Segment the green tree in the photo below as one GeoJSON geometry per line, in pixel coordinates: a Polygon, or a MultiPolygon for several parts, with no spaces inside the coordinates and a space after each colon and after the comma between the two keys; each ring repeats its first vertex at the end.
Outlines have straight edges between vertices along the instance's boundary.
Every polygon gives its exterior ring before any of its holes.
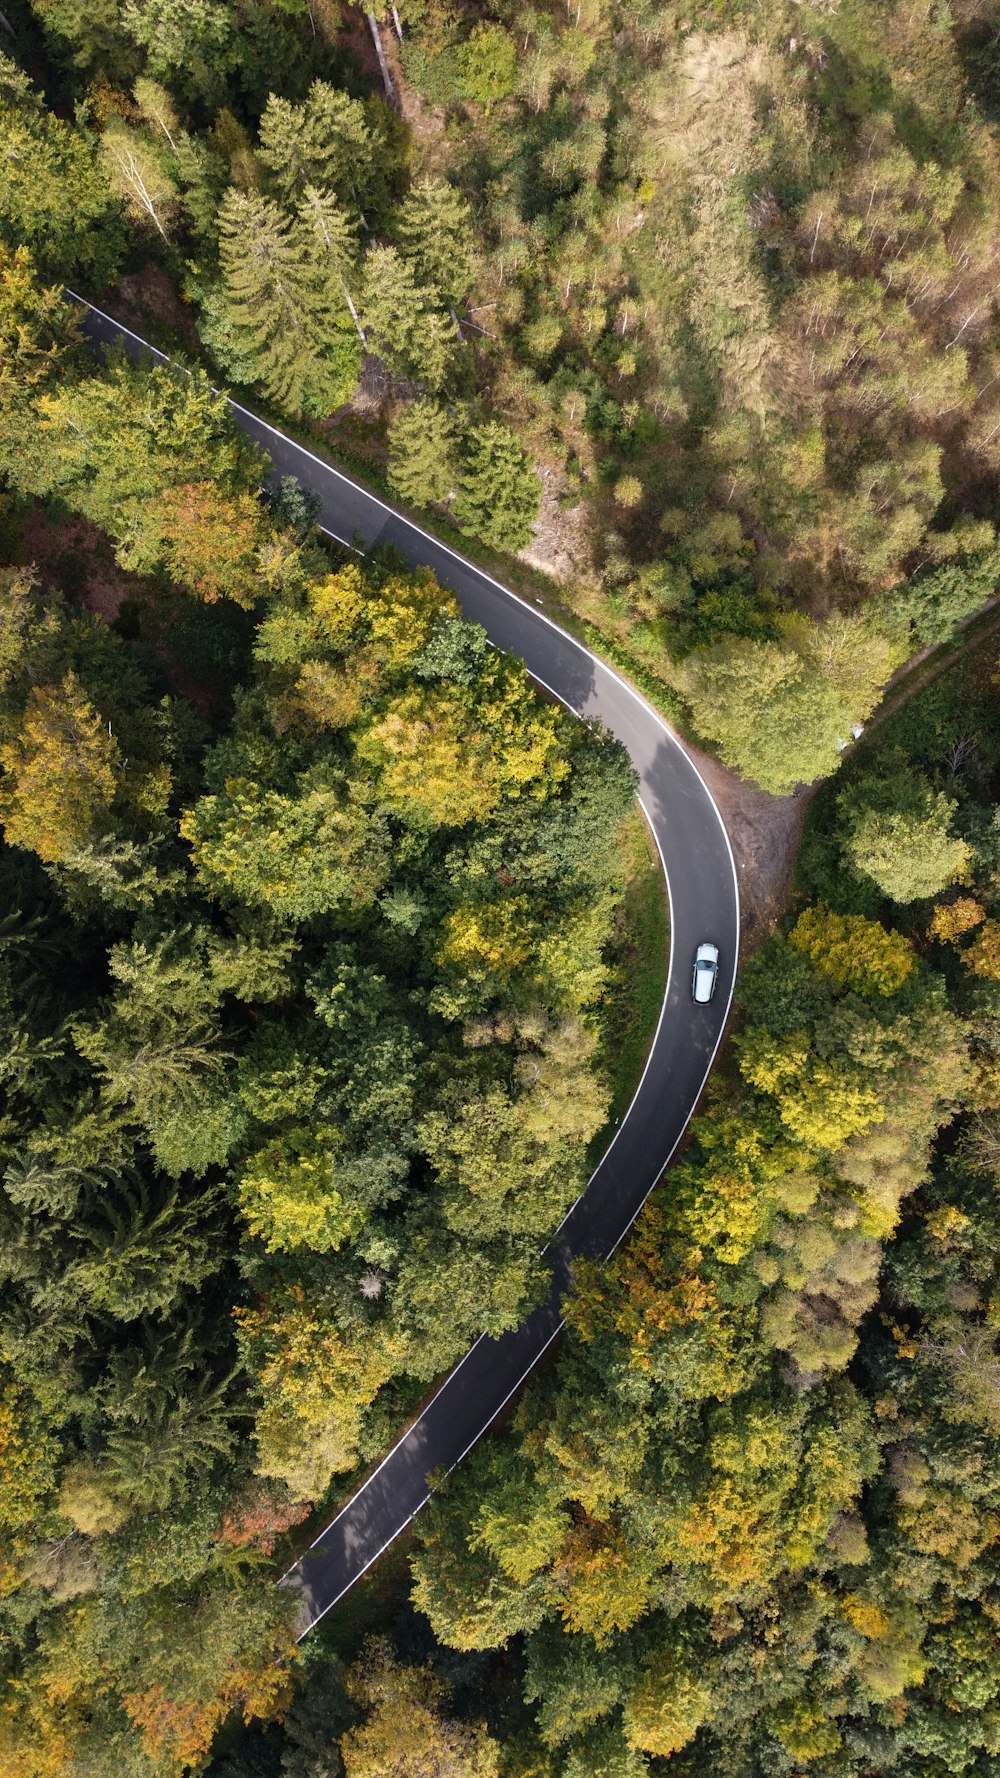
{"type": "Polygon", "coordinates": [[[468,37],[457,49],[455,58],[465,97],[489,109],[492,104],[507,97],[514,89],[517,69],[517,55],[516,44],[508,31],[494,21],[481,21],[474,25],[468,37]]]}
{"type": "Polygon", "coordinates": [[[517,551],[527,545],[541,503],[541,483],[528,455],[511,430],[498,422],[492,421],[470,430],[464,445],[462,467],[454,509],[456,520],[465,534],[478,536],[498,550],[517,551]]]}
{"type": "Polygon", "coordinates": [[[445,502],[456,487],[456,435],[454,425],[446,408],[436,401],[419,400],[404,407],[390,427],[388,477],[391,488],[404,500],[417,506],[445,502]]]}
{"type": "Polygon", "coordinates": [[[162,564],[167,546],[183,553],[182,540],[164,527],[160,504],[169,490],[214,482],[221,497],[257,492],[261,475],[259,460],[234,429],[224,401],[201,372],[188,376],[167,368],[135,366],[118,356],[105,372],[61,383],[57,390],[40,395],[38,414],[43,421],[38,451],[13,460],[7,473],[23,492],[46,495],[56,493],[72,508],[111,533],[122,565],[147,572],[162,564]]]}
{"type": "Polygon", "coordinates": [[[395,234],[403,253],[413,266],[422,285],[435,288],[451,307],[464,297],[472,279],[474,240],[471,211],[467,202],[453,187],[441,179],[424,178],[412,186],[399,210],[395,223],[395,234]]]}
{"type": "Polygon", "coordinates": [[[146,72],[169,88],[178,87],[190,99],[216,105],[225,97],[225,76],[237,66],[240,56],[236,15],[229,5],[211,0],[129,0],[124,8],[123,23],[133,38],[146,51],[146,72]]]}
{"type": "Polygon", "coordinates": [[[272,398],[296,410],[323,416],[344,401],[354,389],[359,355],[341,299],[338,303],[327,266],[327,256],[312,228],[291,222],[271,200],[230,189],[219,212],[220,255],[226,304],[238,351],[272,398]]]}
{"type": "Polygon", "coordinates": [[[863,618],[834,617],[827,625],[807,626],[784,642],[726,641],[694,653],[684,662],[683,681],[698,729],[717,744],[723,759],[775,795],[789,794],[800,784],[834,772],[854,726],[866,720],[894,663],[894,646],[863,618]]]}
{"type": "Polygon", "coordinates": [[[260,156],[276,194],[287,201],[301,196],[309,185],[331,196],[352,215],[357,214],[365,228],[374,226],[386,202],[398,159],[382,107],[355,99],[323,80],[312,83],[305,100],[297,105],[271,93],[260,123],[260,156]]]}
{"type": "Polygon", "coordinates": [[[852,869],[875,882],[885,895],[900,904],[930,898],[950,884],[965,877],[972,857],[968,843],[951,830],[957,804],[915,772],[899,769],[876,780],[863,780],[838,798],[838,820],[846,857],[852,869]]]}
{"type": "Polygon", "coordinates": [[[371,905],[387,875],[386,833],[382,821],[351,801],[344,781],[319,767],[305,774],[292,791],[265,788],[248,777],[228,776],[223,790],[205,796],[181,817],[181,833],[191,843],[196,869],[207,887],[223,897],[256,905],[285,919],[306,920],[337,907],[371,905]]]}
{"type": "Polygon", "coordinates": [[[0,54],[0,228],[9,248],[29,246],[43,271],[58,278],[72,269],[86,270],[99,284],[114,275],[122,247],[118,207],[96,165],[92,150],[78,131],[46,110],[27,78],[7,56],[0,54]]]}
{"type": "Polygon", "coordinates": [[[438,309],[438,291],[421,283],[409,261],[393,247],[371,247],[364,262],[362,322],[372,349],[380,355],[395,374],[416,379],[431,391],[438,391],[447,379],[458,333],[454,322],[438,309]]]}
{"type": "Polygon", "coordinates": [[[299,201],[299,215],[305,228],[311,232],[319,249],[320,259],[340,297],[346,306],[363,348],[367,343],[352,293],[356,286],[358,270],[358,246],[356,229],[335,197],[312,185],[306,185],[299,201]]]}
{"type": "Polygon", "coordinates": [[[243,1133],[243,1119],[225,1078],[229,1057],[223,1046],[219,1009],[221,993],[208,970],[204,936],[185,931],[156,941],[115,946],[109,960],[116,990],[112,1001],[94,1017],[75,1021],[73,1033],[77,1048],[95,1068],[109,1106],[126,1107],[143,1128],[163,1170],[174,1178],[187,1171],[200,1175],[226,1158],[243,1133]]]}

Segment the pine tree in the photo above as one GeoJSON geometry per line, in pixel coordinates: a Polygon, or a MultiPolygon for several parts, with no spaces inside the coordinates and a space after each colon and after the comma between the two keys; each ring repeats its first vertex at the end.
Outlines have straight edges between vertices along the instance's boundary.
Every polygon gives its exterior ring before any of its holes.
{"type": "Polygon", "coordinates": [[[317,252],[315,240],[289,220],[272,200],[230,189],[219,212],[220,252],[226,301],[238,346],[268,394],[290,409],[324,415],[340,404],[351,392],[357,373],[357,351],[345,338],[327,272],[317,252]]]}
{"type": "Polygon", "coordinates": [[[303,104],[297,105],[271,94],[261,120],[259,153],[275,193],[288,201],[311,184],[330,192],[342,204],[358,212],[366,228],[387,201],[394,153],[383,124],[358,100],[318,79],[312,85],[303,104]]]}
{"type": "Polygon", "coordinates": [[[351,291],[357,272],[358,258],[357,229],[334,196],[312,184],[305,186],[299,206],[299,216],[305,229],[310,232],[317,245],[321,263],[327,271],[334,288],[346,305],[363,348],[367,343],[351,291]]]}
{"type": "Polygon", "coordinates": [[[401,208],[395,231],[403,254],[413,266],[422,283],[436,288],[447,303],[453,307],[465,294],[471,281],[474,246],[471,211],[465,199],[443,180],[427,178],[412,186],[401,208]]]}
{"type": "Polygon", "coordinates": [[[434,400],[419,400],[404,408],[390,428],[388,477],[391,488],[404,500],[417,505],[445,501],[454,488],[456,475],[454,426],[446,409],[434,400]]]}
{"type": "Polygon", "coordinates": [[[465,463],[454,513],[463,532],[478,536],[497,549],[512,551],[523,548],[530,538],[532,526],[539,509],[542,486],[529,458],[512,431],[498,422],[490,422],[470,432],[465,463]]]}
{"type": "Polygon", "coordinates": [[[145,49],[147,73],[157,80],[167,82],[193,99],[205,101],[211,111],[215,111],[225,97],[226,75],[239,64],[244,40],[239,37],[236,9],[215,0],[141,0],[130,0],[123,10],[122,22],[130,36],[145,49]]]}
{"type": "Polygon", "coordinates": [[[428,388],[438,391],[446,380],[452,349],[458,336],[454,322],[436,309],[437,292],[422,286],[411,264],[393,247],[375,247],[368,254],[365,261],[362,318],[371,345],[396,375],[418,378],[428,388]]]}

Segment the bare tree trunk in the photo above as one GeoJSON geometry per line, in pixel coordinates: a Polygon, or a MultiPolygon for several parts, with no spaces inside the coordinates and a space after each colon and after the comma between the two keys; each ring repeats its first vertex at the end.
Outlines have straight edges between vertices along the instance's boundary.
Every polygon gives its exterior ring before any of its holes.
{"type": "Polygon", "coordinates": [[[403,39],[403,31],[401,22],[396,5],[392,4],[390,8],[397,37],[401,43],[403,39]]]}
{"type": "Polygon", "coordinates": [[[359,318],[358,312],[345,283],[341,282],[341,286],[345,301],[363,347],[367,350],[367,339],[359,318]]]}
{"type": "Polygon", "coordinates": [[[379,63],[386,95],[389,103],[395,106],[397,102],[397,97],[388,66],[376,16],[369,10],[366,15],[369,24],[379,63]]]}
{"type": "Polygon", "coordinates": [[[124,181],[133,198],[152,220],[162,239],[166,242],[168,237],[159,217],[154,196],[150,193],[141,169],[134,155],[115,147],[113,151],[124,181]]]}
{"type": "Polygon", "coordinates": [[[16,40],[16,34],[14,29],[4,13],[0,10],[0,27],[9,35],[11,39],[16,40]]]}

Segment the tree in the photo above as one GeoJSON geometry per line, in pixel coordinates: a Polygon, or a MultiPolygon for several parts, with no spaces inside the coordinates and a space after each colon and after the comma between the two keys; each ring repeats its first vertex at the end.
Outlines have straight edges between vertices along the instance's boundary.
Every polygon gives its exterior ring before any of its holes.
{"type": "Polygon", "coordinates": [[[116,1192],[87,1193],[70,1228],[78,1254],[49,1292],[49,1302],[58,1293],[70,1293],[84,1301],[89,1309],[127,1323],[146,1315],[166,1315],[188,1289],[197,1289],[219,1267],[208,1225],[216,1203],[208,1192],[198,1204],[183,1204],[176,1187],[157,1203],[141,1177],[132,1188],[123,1180],[116,1192]]]}
{"type": "Polygon", "coordinates": [[[276,1140],[253,1156],[241,1171],[240,1202],[251,1231],[262,1239],[268,1251],[305,1247],[318,1252],[331,1252],[360,1232],[364,1222],[364,1208],[338,1188],[338,1150],[343,1142],[336,1131],[322,1128],[316,1132],[300,1130],[276,1140]]]}
{"type": "Polygon", "coordinates": [[[17,1583],[16,1569],[12,1566],[30,1545],[31,1533],[40,1516],[41,1503],[54,1487],[54,1449],[52,1437],[29,1394],[13,1378],[5,1376],[0,1402],[0,1475],[3,1485],[0,1495],[0,1523],[4,1536],[3,1560],[0,1564],[0,1593],[6,1595],[17,1583]]]}
{"type": "Polygon", "coordinates": [[[32,688],[18,737],[0,746],[0,765],[6,778],[0,793],[0,813],[8,843],[28,847],[47,863],[66,861],[76,849],[86,846],[107,825],[118,786],[115,772],[121,762],[117,743],[86,696],[75,674],[69,671],[59,686],[32,688]]]}
{"type": "Polygon", "coordinates": [[[940,566],[930,567],[894,588],[884,598],[889,615],[912,624],[915,635],[921,643],[934,645],[949,639],[963,621],[983,605],[993,595],[1000,580],[1000,548],[991,536],[984,547],[975,533],[966,540],[960,535],[954,542],[966,546],[955,551],[963,559],[946,561],[940,566]]]}
{"type": "Polygon", "coordinates": [[[286,920],[307,920],[340,906],[362,907],[373,902],[386,879],[388,864],[384,823],[349,799],[344,782],[317,768],[289,792],[264,788],[249,778],[232,776],[222,792],[206,795],[181,817],[180,832],[191,843],[195,868],[208,888],[225,898],[258,906],[286,920]]]}
{"type": "Polygon", "coordinates": [[[260,157],[277,195],[289,202],[310,186],[330,195],[352,215],[356,213],[366,229],[373,227],[386,203],[399,154],[390,137],[383,108],[353,98],[324,81],[315,80],[302,104],[296,105],[272,93],[263,112],[260,127],[260,157]]]}
{"type": "Polygon", "coordinates": [[[952,833],[951,824],[957,805],[919,775],[905,768],[887,773],[881,780],[864,780],[838,798],[838,820],[846,857],[854,871],[873,880],[886,896],[899,903],[930,898],[965,875],[972,855],[966,841],[952,833]]]}
{"type": "Polygon", "coordinates": [[[657,1650],[656,1657],[646,1666],[638,1686],[625,1702],[622,1725],[627,1746],[667,1758],[687,1745],[713,1712],[713,1692],[697,1662],[689,1652],[687,1660],[678,1660],[675,1650],[657,1650]]]}
{"type": "Polygon", "coordinates": [[[726,641],[694,653],[684,662],[683,681],[699,730],[718,744],[723,759],[775,795],[790,794],[798,785],[835,771],[854,724],[863,722],[875,705],[893,662],[893,646],[863,618],[836,617],[826,625],[807,626],[784,642],[726,641]]]}
{"type": "Polygon", "coordinates": [[[457,49],[456,61],[465,96],[489,109],[492,104],[506,97],[513,91],[517,69],[517,52],[515,43],[509,32],[493,21],[481,21],[474,25],[468,37],[457,49]]]}
{"type": "Polygon", "coordinates": [[[135,101],[147,121],[162,135],[171,151],[176,154],[183,131],[178,112],[173,100],[165,88],[155,81],[144,76],[136,80],[133,90],[135,101]]]}
{"type": "Polygon", "coordinates": [[[351,291],[357,275],[358,249],[356,229],[335,198],[312,184],[304,188],[299,204],[299,214],[305,227],[312,232],[318,247],[321,261],[349,312],[362,346],[366,347],[367,343],[351,291]]]}
{"type": "Polygon", "coordinates": [[[383,1324],[361,1324],[343,1334],[319,1304],[304,1301],[301,1289],[287,1300],[270,1300],[257,1309],[236,1311],[237,1329],[248,1363],[258,1376],[261,1404],[256,1416],[257,1473],[283,1481],[295,1500],[314,1499],[324,1492],[333,1474],[351,1468],[356,1459],[362,1412],[397,1369],[405,1347],[383,1324]]]}
{"type": "MultiPolygon", "coordinates": [[[[491,661],[477,689],[494,694],[483,698],[483,717],[478,719],[471,689],[443,681],[409,689],[385,701],[354,733],[357,756],[376,771],[384,805],[416,825],[459,827],[492,814],[506,794],[543,797],[568,774],[557,721],[535,709],[520,674],[491,661]]],[[[491,913],[487,905],[481,916],[488,925],[491,913]]]]}
{"type": "MultiPolygon", "coordinates": [[[[225,401],[201,371],[190,375],[160,366],[133,366],[120,354],[104,372],[63,383],[56,390],[41,393],[36,411],[37,448],[12,461],[8,473],[22,492],[59,495],[67,505],[110,533],[121,565],[147,572],[162,565],[170,529],[157,520],[167,490],[199,483],[216,483],[220,505],[229,497],[258,491],[261,477],[260,460],[234,429],[225,401]]],[[[170,547],[183,551],[183,539],[173,538],[170,547]]]]}
{"type": "Polygon", "coordinates": [[[403,500],[418,506],[444,502],[454,490],[456,479],[456,438],[453,423],[446,409],[437,401],[419,400],[404,407],[390,427],[388,477],[391,487],[403,500]]]}
{"type": "Polygon", "coordinates": [[[454,322],[437,308],[438,292],[420,282],[411,264],[394,247],[372,247],[365,258],[361,312],[365,332],[372,349],[379,354],[395,374],[415,378],[432,391],[439,390],[445,382],[458,333],[454,322]]]}
{"type": "Polygon", "coordinates": [[[114,275],[122,247],[118,207],[98,169],[91,148],[78,131],[46,110],[27,78],[7,56],[0,54],[0,231],[11,250],[26,245],[34,254],[38,265],[52,277],[64,276],[72,269],[84,269],[100,284],[114,275]]]}
{"type": "Polygon", "coordinates": [[[146,72],[155,80],[181,89],[190,98],[216,108],[225,96],[225,76],[239,63],[240,49],[235,12],[226,4],[213,4],[211,0],[141,0],[129,0],[124,9],[124,22],[133,39],[146,51],[146,72]]]}
{"type": "Polygon", "coordinates": [[[112,1358],[102,1390],[102,1408],[105,1419],[102,1458],[109,1489],[133,1511],[165,1510],[205,1483],[233,1451],[238,1431],[228,1397],[232,1379],[216,1380],[202,1365],[194,1367],[185,1348],[177,1355],[157,1350],[155,1358],[138,1343],[112,1358]]]}
{"type": "Polygon", "coordinates": [[[799,917],[789,936],[789,943],[808,957],[814,969],[831,980],[840,988],[850,988],[862,994],[894,995],[916,968],[916,957],[904,937],[860,916],[838,914],[820,904],[806,909],[799,917]]]}
{"type": "Polygon", "coordinates": [[[67,370],[80,338],[74,315],[64,302],[59,286],[45,288],[39,284],[30,251],[22,245],[14,251],[0,245],[0,404],[6,417],[29,402],[67,370]]]}
{"type": "Polygon", "coordinates": [[[479,537],[496,549],[514,552],[527,545],[541,503],[541,483],[528,455],[509,428],[493,420],[470,431],[465,442],[458,491],[454,507],[455,517],[463,533],[479,537]]]}
{"type": "Polygon", "coordinates": [[[500,1749],[482,1724],[446,1718],[447,1687],[430,1667],[405,1667],[394,1656],[388,1641],[372,1639],[365,1644],[360,1658],[347,1674],[348,1694],[366,1714],[360,1724],[341,1737],[341,1750],[346,1778],[384,1778],[391,1772],[395,1778],[499,1778],[500,1749]]]}
{"type": "Polygon", "coordinates": [[[169,489],[151,503],[146,515],[149,530],[161,533],[158,554],[174,580],[188,587],[208,604],[226,596],[244,607],[251,607],[258,595],[263,576],[259,560],[269,531],[258,497],[247,492],[225,497],[214,482],[200,482],[169,489]]]}
{"type": "Polygon", "coordinates": [[[230,189],[219,212],[220,252],[226,303],[237,347],[270,396],[293,409],[323,416],[349,397],[356,379],[358,361],[357,346],[345,329],[324,258],[314,232],[290,221],[271,200],[230,189]]]}
{"type": "Polygon", "coordinates": [[[152,225],[163,240],[167,239],[178,208],[179,191],[177,182],[168,164],[168,151],[149,139],[146,132],[134,129],[119,119],[113,118],[107,122],[99,143],[99,156],[106,170],[111,187],[133,216],[152,225]]]}
{"type": "Polygon", "coordinates": [[[398,213],[395,225],[395,234],[404,255],[412,265],[421,284],[436,289],[443,300],[453,307],[465,296],[472,278],[474,243],[471,212],[468,203],[452,186],[440,179],[424,178],[411,187],[398,213]]]}

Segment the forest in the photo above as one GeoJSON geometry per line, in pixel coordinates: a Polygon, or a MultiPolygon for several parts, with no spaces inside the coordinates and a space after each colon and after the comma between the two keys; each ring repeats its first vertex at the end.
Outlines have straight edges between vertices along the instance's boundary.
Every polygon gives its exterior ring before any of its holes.
{"type": "Polygon", "coordinates": [[[380,12],[313,0],[9,0],[0,16],[0,1335],[0,1774],[27,1778],[989,1778],[1000,1760],[1000,351],[1000,5],[997,0],[402,0],[380,12]],[[223,389],[356,476],[584,637],[678,727],[734,808],[802,838],[768,918],[748,924],[732,1029],[682,1151],[613,1260],[578,1265],[554,1355],[369,1578],[302,1643],[278,1577],[479,1334],[513,1329],[548,1290],[547,1246],[629,1099],[662,994],[663,904],[623,747],[547,698],[425,569],[332,545],[313,496],[237,431],[223,389]],[[98,302],[176,362],[94,354],[67,289],[98,302]]]}

